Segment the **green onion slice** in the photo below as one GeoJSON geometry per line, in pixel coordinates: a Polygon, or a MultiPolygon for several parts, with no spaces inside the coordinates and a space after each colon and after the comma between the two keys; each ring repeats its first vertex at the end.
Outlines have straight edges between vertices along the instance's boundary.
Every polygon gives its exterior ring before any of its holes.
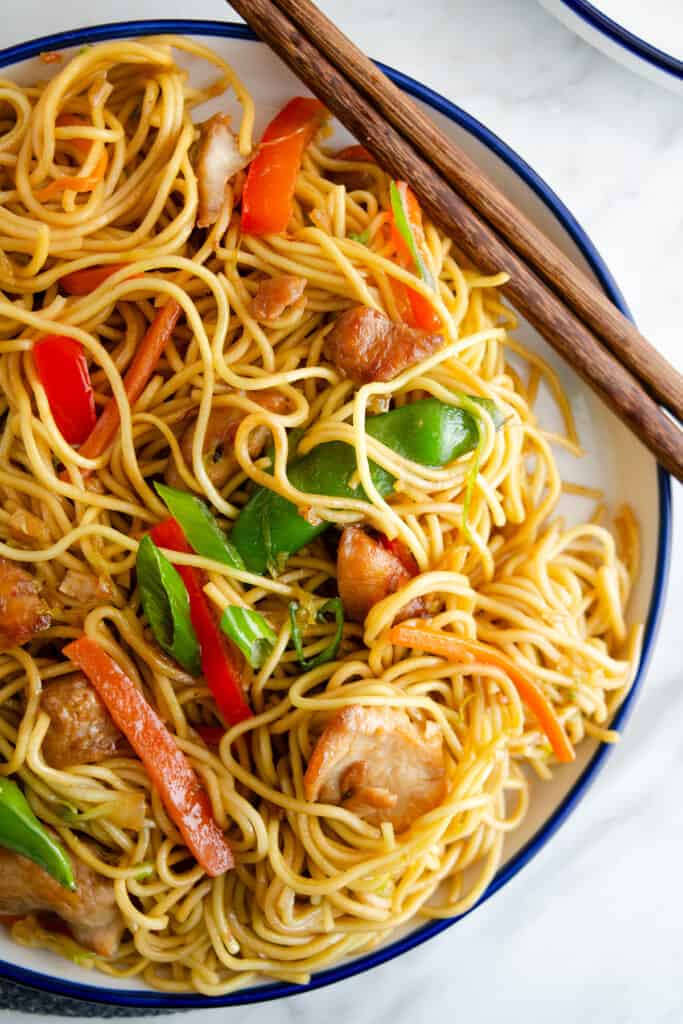
{"type": "Polygon", "coordinates": [[[397,228],[410,251],[414,261],[416,270],[422,280],[431,288],[436,289],[434,279],[425,262],[418,248],[410,223],[404,199],[396,182],[390,181],[390,197],[392,210],[397,228]]]}
{"type": "Polygon", "coordinates": [[[316,618],[317,623],[323,623],[327,614],[334,615],[336,622],[335,634],[330,644],[314,657],[307,659],[304,654],[301,631],[297,618],[297,613],[299,606],[296,601],[290,602],[289,608],[292,638],[300,665],[306,672],[335,659],[342,641],[344,622],[344,612],[341,598],[337,597],[326,601],[318,611],[316,618]]]}

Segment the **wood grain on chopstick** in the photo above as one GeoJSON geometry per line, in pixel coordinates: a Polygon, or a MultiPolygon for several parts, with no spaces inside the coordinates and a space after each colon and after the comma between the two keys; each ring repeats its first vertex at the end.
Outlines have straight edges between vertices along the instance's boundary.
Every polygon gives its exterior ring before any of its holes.
{"type": "Polygon", "coordinates": [[[509,300],[581,376],[670,472],[683,481],[683,432],[657,405],[633,374],[600,343],[592,332],[493,230],[424,158],[388,122],[385,117],[314,45],[271,0],[232,0],[232,5],[310,89],[395,178],[407,179],[432,220],[454,239],[464,255],[485,273],[494,274],[502,270],[510,274],[510,281],[501,289],[509,300]]]}
{"type": "Polygon", "coordinates": [[[652,397],[683,421],[683,378],[590,279],[496,187],[467,154],[428,117],[411,98],[399,89],[310,0],[274,0],[274,2],[349,81],[365,94],[372,104],[499,234],[559,295],[639,380],[652,397]]]}

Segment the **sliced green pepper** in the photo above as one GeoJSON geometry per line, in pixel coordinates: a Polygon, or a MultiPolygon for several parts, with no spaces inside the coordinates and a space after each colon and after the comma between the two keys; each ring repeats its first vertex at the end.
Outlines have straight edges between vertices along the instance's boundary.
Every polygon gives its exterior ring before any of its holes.
{"type": "Polygon", "coordinates": [[[76,885],[72,867],[66,852],[59,842],[51,836],[35,815],[19,787],[13,781],[6,778],[0,778],[0,845],[35,862],[65,888],[75,891],[76,885]]]}
{"type": "MultiPolygon", "coordinates": [[[[366,433],[405,458],[424,466],[440,467],[475,449],[479,439],[479,425],[476,417],[468,411],[430,397],[366,420],[366,433]]],[[[278,568],[287,557],[309,543],[330,526],[329,521],[312,525],[300,515],[297,506],[268,488],[263,487],[257,490],[242,510],[232,530],[231,539],[250,571],[261,574],[266,568],[278,568]]],[[[344,442],[327,442],[318,446],[288,467],[288,477],[294,488],[309,493],[366,500],[366,494],[360,485],[354,489],[351,485],[357,466],[355,450],[344,442]]],[[[370,462],[371,479],[382,496],[391,494],[395,477],[375,463],[370,462]]],[[[503,420],[502,414],[490,400],[473,397],[473,401],[485,408],[498,428],[503,420]]]]}

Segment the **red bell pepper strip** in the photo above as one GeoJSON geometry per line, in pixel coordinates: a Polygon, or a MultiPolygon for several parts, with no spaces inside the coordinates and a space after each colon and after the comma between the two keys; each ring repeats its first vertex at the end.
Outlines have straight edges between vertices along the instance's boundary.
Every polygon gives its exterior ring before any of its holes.
{"type": "Polygon", "coordinates": [[[392,628],[387,636],[390,643],[420,650],[440,656],[452,662],[477,662],[494,666],[507,674],[517,690],[522,701],[534,713],[540,727],[547,737],[559,762],[572,762],[575,758],[574,749],[561,721],[552,704],[547,698],[538,684],[523,672],[510,658],[481,642],[461,638],[427,625],[415,626],[402,623],[392,628]]]}
{"type": "MultiPolygon", "coordinates": [[[[202,670],[219,709],[229,724],[233,725],[251,716],[252,712],[246,700],[242,683],[242,657],[219,629],[203,590],[205,575],[202,571],[189,566],[174,564],[188,591],[190,607],[190,618],[200,646],[202,670]]],[[[177,521],[170,517],[155,525],[150,534],[157,547],[177,552],[194,553],[177,521]]]]}
{"type": "Polygon", "coordinates": [[[125,267],[125,263],[119,263],[100,266],[95,266],[75,271],[60,278],[59,283],[62,290],[72,296],[84,296],[91,293],[113,274],[125,267]]]}
{"type": "Polygon", "coordinates": [[[323,104],[318,99],[297,97],[288,102],[267,127],[262,138],[259,152],[250,165],[243,191],[241,227],[245,234],[260,235],[284,232],[291,216],[296,179],[304,150],[323,122],[326,114],[323,104]]]}
{"type": "MultiPolygon", "coordinates": [[[[410,325],[434,333],[440,331],[442,327],[441,321],[430,302],[422,294],[407,286],[402,285],[410,308],[410,325]]],[[[420,206],[413,192],[405,182],[395,182],[415,245],[418,251],[424,247],[425,239],[420,206]]],[[[398,264],[422,276],[421,267],[416,264],[415,256],[406,242],[398,227],[392,210],[389,216],[391,239],[396,251],[398,264]]]]}
{"type": "Polygon", "coordinates": [[[63,653],[83,671],[93,685],[118,727],[125,736],[141,760],[153,784],[158,791],[170,816],[180,831],[188,848],[207,874],[215,878],[235,865],[231,849],[213,816],[209,799],[189,761],[178,746],[174,738],[140,691],[121,668],[99,644],[86,635],[64,647],[63,653]]]}
{"type": "Polygon", "coordinates": [[[197,724],[192,726],[207,746],[214,747],[218,747],[226,731],[223,727],[206,725],[202,724],[197,724]]]}
{"type": "Polygon", "coordinates": [[[37,340],[33,347],[33,357],[39,377],[44,389],[56,424],[65,440],[72,445],[82,444],[94,428],[97,419],[93,392],[87,363],[82,344],[69,336],[50,335],[37,340]]]}

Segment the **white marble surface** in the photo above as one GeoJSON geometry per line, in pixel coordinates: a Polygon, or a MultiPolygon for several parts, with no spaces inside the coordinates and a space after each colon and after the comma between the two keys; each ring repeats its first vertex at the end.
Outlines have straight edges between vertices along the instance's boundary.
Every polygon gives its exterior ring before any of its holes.
{"type": "MultiPolygon", "coordinates": [[[[683,873],[683,638],[683,496],[674,486],[675,541],[666,611],[644,692],[629,725],[626,738],[583,803],[541,855],[495,897],[457,927],[397,961],[334,987],[270,1005],[186,1014],[187,1024],[210,1024],[226,1017],[236,1024],[279,1021],[414,1024],[451,1019],[472,1023],[527,1020],[560,1024],[672,1024],[683,1020],[683,873]]],[[[328,0],[321,5],[371,54],[417,77],[468,109],[519,151],[559,193],[599,247],[646,334],[683,369],[683,224],[682,217],[683,107],[680,100],[613,64],[573,36],[530,0],[328,0]]],[[[61,0],[3,0],[0,47],[45,32],[103,21],[160,16],[222,18],[231,16],[221,0],[61,0]]],[[[0,1010],[0,1024],[17,1017],[0,1010]]]]}

